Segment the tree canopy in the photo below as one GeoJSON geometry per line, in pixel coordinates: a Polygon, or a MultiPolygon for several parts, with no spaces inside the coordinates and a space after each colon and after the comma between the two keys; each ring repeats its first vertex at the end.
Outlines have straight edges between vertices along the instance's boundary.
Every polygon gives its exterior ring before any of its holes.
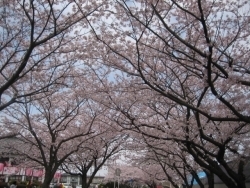
{"type": "Polygon", "coordinates": [[[36,0],[8,1],[4,0],[0,4],[1,15],[0,24],[0,48],[1,54],[0,67],[0,95],[1,129],[0,138],[16,136],[25,143],[25,147],[9,147],[21,153],[33,152],[26,158],[46,168],[44,188],[48,185],[56,170],[60,165],[85,147],[87,143],[96,143],[96,149],[103,150],[97,147],[119,135],[127,135],[124,141],[129,150],[142,151],[143,155],[132,155],[131,159],[140,167],[145,167],[137,161],[152,161],[157,169],[161,168],[162,176],[174,184],[181,181],[189,185],[184,176],[190,174],[196,177],[197,171],[203,170],[209,175],[216,175],[229,187],[246,188],[246,178],[244,174],[244,168],[249,159],[250,149],[249,137],[250,109],[250,67],[249,54],[250,30],[249,1],[243,0],[210,0],[206,1],[196,0],[189,1],[175,0],[102,0],[95,1],[69,0],[36,0]]]}

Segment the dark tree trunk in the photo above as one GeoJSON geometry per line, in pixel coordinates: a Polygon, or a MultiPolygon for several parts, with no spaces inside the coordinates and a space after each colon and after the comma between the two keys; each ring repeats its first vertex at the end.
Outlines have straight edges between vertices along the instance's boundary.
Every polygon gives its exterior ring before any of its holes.
{"type": "Polygon", "coordinates": [[[207,179],[208,183],[207,181],[208,185],[208,188],[214,188],[214,174],[213,173],[208,171],[209,170],[204,170],[205,174],[206,172],[207,179]]]}
{"type": "Polygon", "coordinates": [[[53,178],[53,176],[51,172],[50,171],[46,171],[45,174],[44,180],[42,185],[41,188],[48,188],[53,178]]]}
{"type": "Polygon", "coordinates": [[[81,177],[82,179],[82,188],[88,188],[87,175],[87,173],[82,173],[81,177]]]}

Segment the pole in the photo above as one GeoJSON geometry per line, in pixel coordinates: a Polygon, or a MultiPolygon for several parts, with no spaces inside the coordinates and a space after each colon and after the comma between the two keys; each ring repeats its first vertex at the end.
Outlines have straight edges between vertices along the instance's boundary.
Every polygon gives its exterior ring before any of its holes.
{"type": "Polygon", "coordinates": [[[115,175],[114,177],[114,188],[115,188],[115,175]]]}

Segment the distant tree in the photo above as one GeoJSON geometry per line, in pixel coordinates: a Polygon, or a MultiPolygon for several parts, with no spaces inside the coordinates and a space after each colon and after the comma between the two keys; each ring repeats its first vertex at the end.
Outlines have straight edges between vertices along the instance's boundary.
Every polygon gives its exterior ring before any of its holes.
{"type": "MultiPolygon", "coordinates": [[[[146,141],[147,146],[148,148],[145,156],[133,161],[139,161],[140,163],[136,162],[138,166],[145,166],[149,163],[159,166],[162,170],[166,177],[166,180],[171,183],[173,187],[178,188],[180,184],[184,184],[188,188],[192,188],[194,184],[194,180],[198,184],[200,188],[204,188],[204,182],[202,182],[200,176],[199,178],[199,173],[203,172],[203,170],[200,166],[196,164],[191,155],[186,151],[185,147],[183,147],[174,142],[164,141],[157,141],[151,142],[146,141]],[[168,147],[171,143],[172,147],[168,147]]],[[[212,187],[214,186],[214,182],[212,182],[212,187]]],[[[210,188],[210,184],[209,187],[210,188]]]]}
{"type": "Polygon", "coordinates": [[[126,138],[123,134],[121,135],[113,129],[111,127],[107,127],[106,131],[102,134],[98,136],[83,143],[80,149],[72,155],[66,159],[64,163],[62,163],[61,168],[65,173],[73,175],[80,175],[82,180],[82,188],[89,188],[94,178],[98,173],[104,166],[108,160],[115,160],[118,155],[120,151],[124,150],[124,138],[126,138]]]}
{"type": "MultiPolygon", "coordinates": [[[[123,161],[122,163],[120,158],[120,160],[121,164],[117,163],[111,163],[111,162],[107,165],[108,167],[108,173],[105,177],[104,181],[114,181],[114,179],[117,185],[118,180],[123,183],[131,187],[141,187],[142,185],[146,185],[151,188],[156,188],[157,184],[159,184],[162,179],[161,180],[162,171],[159,165],[152,165],[134,162],[139,160],[142,161],[141,157],[138,156],[140,155],[136,150],[125,156],[125,160],[121,160],[123,161]],[[116,169],[120,169],[121,173],[119,177],[116,174],[116,169]],[[130,157],[131,161],[129,159],[130,157]],[[147,167],[145,168],[142,167],[147,167]]],[[[123,156],[124,158],[124,153],[123,156]]]]}
{"type": "Polygon", "coordinates": [[[129,179],[140,182],[146,184],[150,187],[154,185],[165,183],[169,185],[172,184],[172,186],[178,188],[180,184],[184,183],[188,184],[188,180],[192,168],[195,173],[200,168],[193,164],[192,158],[187,159],[191,154],[184,155],[185,152],[182,153],[182,148],[176,147],[172,141],[173,151],[170,150],[168,146],[168,141],[158,140],[153,139],[149,140],[141,141],[145,139],[138,133],[135,140],[134,138],[134,144],[137,148],[130,152],[125,155],[126,160],[125,163],[130,164],[126,167],[120,167],[123,169],[122,178],[129,181],[129,179]],[[187,160],[185,164],[185,160],[187,160]]]}

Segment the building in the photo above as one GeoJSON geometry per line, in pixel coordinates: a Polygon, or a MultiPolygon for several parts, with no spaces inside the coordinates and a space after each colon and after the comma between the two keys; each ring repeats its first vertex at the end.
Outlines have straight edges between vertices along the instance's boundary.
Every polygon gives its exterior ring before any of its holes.
{"type": "MultiPolygon", "coordinates": [[[[18,182],[43,182],[44,169],[28,168],[24,167],[20,167],[13,161],[8,157],[0,157],[0,182],[7,182],[15,180],[18,182]]],[[[76,185],[80,185],[82,184],[82,180],[80,175],[71,175],[63,173],[57,172],[54,176],[52,183],[65,183],[70,184],[75,187],[76,185]]],[[[91,187],[95,187],[101,183],[103,182],[104,176],[95,176],[91,184],[91,187]]]]}
{"type": "Polygon", "coordinates": [[[0,157],[0,181],[3,182],[8,182],[14,180],[18,181],[19,182],[30,181],[34,181],[41,182],[43,177],[44,171],[42,168],[32,168],[17,166],[19,165],[15,164],[15,161],[12,161],[11,158],[7,157],[0,157]]]}

